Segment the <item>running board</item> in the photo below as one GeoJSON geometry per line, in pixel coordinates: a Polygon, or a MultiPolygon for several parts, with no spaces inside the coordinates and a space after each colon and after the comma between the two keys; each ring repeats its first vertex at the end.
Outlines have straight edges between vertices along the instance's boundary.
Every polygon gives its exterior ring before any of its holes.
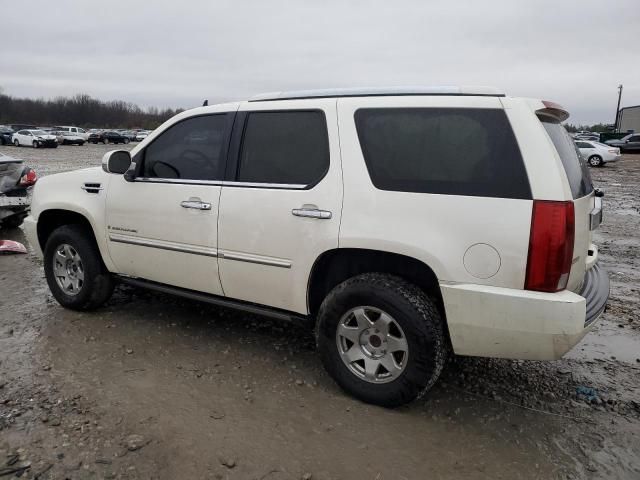
{"type": "Polygon", "coordinates": [[[196,291],[168,285],[160,283],[142,279],[118,275],[119,280],[127,284],[138,287],[178,296],[215,305],[239,310],[276,319],[297,322],[307,322],[312,323],[310,317],[296,313],[274,308],[262,306],[251,303],[196,291]]]}

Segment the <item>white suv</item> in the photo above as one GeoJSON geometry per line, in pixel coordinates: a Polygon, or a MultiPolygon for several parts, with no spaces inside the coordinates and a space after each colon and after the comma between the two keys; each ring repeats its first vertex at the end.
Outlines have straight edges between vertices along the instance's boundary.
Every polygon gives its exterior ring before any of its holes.
{"type": "Polygon", "coordinates": [[[602,217],[600,193],[592,187],[588,171],[561,123],[569,114],[553,102],[507,97],[489,88],[408,88],[293,92],[259,96],[249,101],[190,109],[170,119],[133,150],[106,153],[103,166],[46,177],[36,184],[27,230],[33,247],[43,249],[46,278],[55,298],[65,307],[83,310],[99,307],[109,298],[117,281],[274,317],[315,322],[319,354],[328,372],[344,390],[365,401],[391,407],[416,399],[435,383],[450,351],[463,355],[532,359],[557,359],[574,347],[605,308],[609,292],[608,276],[597,265],[598,251],[591,238],[602,217]]]}

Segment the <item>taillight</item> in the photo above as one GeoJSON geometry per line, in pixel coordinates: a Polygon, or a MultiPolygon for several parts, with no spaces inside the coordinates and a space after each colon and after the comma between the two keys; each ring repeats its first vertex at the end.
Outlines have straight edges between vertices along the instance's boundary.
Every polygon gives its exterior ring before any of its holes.
{"type": "Polygon", "coordinates": [[[572,201],[550,201],[534,200],[533,205],[529,247],[525,285],[525,289],[547,292],[556,292],[566,288],[572,262],[575,231],[574,205],[572,201]]]}
{"type": "Polygon", "coordinates": [[[31,169],[29,169],[26,174],[25,174],[21,177],[19,182],[19,186],[24,187],[26,187],[31,186],[35,184],[37,180],[37,175],[35,171],[31,169]]]}

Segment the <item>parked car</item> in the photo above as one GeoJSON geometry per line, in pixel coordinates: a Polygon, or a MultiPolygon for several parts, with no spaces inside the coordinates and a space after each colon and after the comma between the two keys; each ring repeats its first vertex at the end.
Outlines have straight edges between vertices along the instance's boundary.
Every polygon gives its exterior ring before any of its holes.
{"type": "Polygon", "coordinates": [[[16,147],[23,146],[31,146],[35,148],[46,147],[51,147],[56,148],[58,144],[56,136],[41,130],[21,130],[13,134],[12,138],[12,142],[16,147]]]}
{"type": "Polygon", "coordinates": [[[136,134],[135,140],[139,142],[142,141],[148,137],[148,135],[152,132],[144,130],[142,131],[138,131],[136,134]]]}
{"type": "Polygon", "coordinates": [[[7,126],[0,126],[0,144],[3,145],[11,144],[12,142],[12,137],[15,132],[11,127],[7,126]]]}
{"type": "Polygon", "coordinates": [[[33,125],[25,124],[10,124],[9,127],[13,129],[16,132],[20,130],[34,130],[38,129],[37,126],[33,125]]]}
{"type": "Polygon", "coordinates": [[[0,153],[0,229],[9,228],[16,228],[21,225],[29,210],[30,200],[28,192],[38,179],[35,171],[24,164],[23,160],[17,159],[0,153]]]}
{"type": "Polygon", "coordinates": [[[104,131],[106,132],[94,133],[90,134],[88,140],[89,143],[95,143],[93,144],[101,143],[106,144],[110,143],[119,144],[127,144],[131,141],[126,137],[117,132],[111,131],[104,131]]]}
{"type": "Polygon", "coordinates": [[[581,154],[588,163],[590,165],[594,167],[604,166],[605,163],[613,162],[617,161],[621,158],[620,149],[604,144],[598,142],[581,140],[576,140],[575,143],[581,154]]]}
{"type": "Polygon", "coordinates": [[[79,127],[73,126],[56,126],[52,128],[57,131],[65,131],[69,133],[74,134],[77,136],[82,138],[85,142],[88,140],[89,134],[87,131],[79,127]]]}
{"type": "Polygon", "coordinates": [[[601,193],[592,187],[589,171],[562,124],[569,114],[555,102],[507,97],[491,88],[433,88],[377,89],[292,92],[258,96],[250,101],[195,108],[176,115],[131,152],[118,149],[105,154],[102,167],[47,176],[35,186],[31,214],[24,223],[31,246],[44,254],[45,277],[56,300],[68,309],[87,310],[99,307],[111,296],[116,281],[265,315],[314,325],[319,356],[328,372],[344,390],[364,401],[394,407],[420,397],[437,381],[450,351],[462,355],[543,360],[560,358],[586,335],[604,309],[609,295],[609,277],[598,265],[598,249],[592,242],[592,232],[602,220],[601,193]]]}
{"type": "Polygon", "coordinates": [[[574,136],[575,141],[576,140],[581,140],[594,141],[599,142],[600,138],[600,134],[582,134],[574,136]]]}
{"type": "Polygon", "coordinates": [[[620,139],[616,139],[608,140],[604,143],[611,146],[617,147],[623,152],[640,152],[640,134],[634,133],[626,136],[620,139]]]}
{"type": "Polygon", "coordinates": [[[59,144],[66,145],[84,145],[85,141],[84,136],[80,134],[67,131],[58,131],[54,132],[51,132],[58,136],[59,144]]]}
{"type": "Polygon", "coordinates": [[[132,130],[128,130],[121,133],[125,136],[131,141],[136,141],[136,139],[137,131],[132,130]]]}

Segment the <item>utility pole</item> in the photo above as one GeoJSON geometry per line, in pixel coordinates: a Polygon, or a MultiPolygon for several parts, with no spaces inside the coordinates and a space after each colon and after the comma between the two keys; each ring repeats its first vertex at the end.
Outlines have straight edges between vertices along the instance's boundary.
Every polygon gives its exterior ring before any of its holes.
{"type": "Polygon", "coordinates": [[[619,94],[618,95],[618,100],[617,104],[616,113],[614,124],[614,133],[618,133],[618,125],[621,97],[623,89],[623,85],[621,83],[618,87],[619,94]]]}

